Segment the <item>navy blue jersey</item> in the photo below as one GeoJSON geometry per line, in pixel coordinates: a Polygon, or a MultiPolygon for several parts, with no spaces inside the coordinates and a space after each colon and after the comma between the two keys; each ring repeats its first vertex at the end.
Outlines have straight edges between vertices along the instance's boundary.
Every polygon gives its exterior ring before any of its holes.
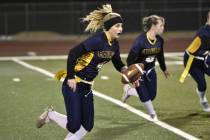
{"type": "Polygon", "coordinates": [[[118,71],[122,70],[121,69],[124,65],[121,60],[120,56],[119,45],[117,40],[112,41],[114,42],[109,43],[105,33],[101,32],[87,39],[80,44],[75,48],[80,48],[79,51],[72,51],[69,55],[69,61],[67,67],[67,77],[71,78],[75,75],[83,79],[88,81],[92,81],[98,74],[98,73],[103,65],[111,60],[118,71]],[[75,63],[72,63],[71,59],[76,59],[75,63]],[[77,54],[76,58],[74,58],[74,53],[78,53],[77,54]],[[72,68],[74,68],[73,72],[72,68]]]}
{"type": "Polygon", "coordinates": [[[128,65],[130,65],[136,63],[144,63],[145,67],[145,70],[147,70],[155,66],[155,64],[156,58],[157,58],[161,68],[164,72],[166,70],[165,61],[163,53],[163,45],[164,41],[163,40],[160,36],[156,36],[156,40],[150,41],[152,40],[149,40],[146,34],[147,33],[142,33],[144,34],[139,35],[136,39],[128,56],[127,61],[128,65]]]}
{"type": "MultiPolygon", "coordinates": [[[[206,51],[210,51],[210,25],[204,25],[206,26],[202,26],[197,32],[195,37],[199,37],[200,38],[200,42],[201,42],[200,46],[190,46],[195,48],[198,47],[199,47],[193,54],[196,56],[202,56],[204,55],[206,51]]],[[[188,49],[192,49],[194,48],[190,48],[188,49]]]]}
{"type": "Polygon", "coordinates": [[[197,89],[200,91],[205,92],[207,87],[207,84],[205,79],[205,75],[206,73],[209,77],[210,75],[210,62],[209,64],[210,57],[208,53],[209,53],[210,49],[210,25],[204,25],[198,30],[193,40],[189,46],[186,50],[184,56],[184,63],[185,69],[180,78],[180,82],[184,82],[185,79],[189,71],[190,74],[196,82],[197,84],[197,89]]]}

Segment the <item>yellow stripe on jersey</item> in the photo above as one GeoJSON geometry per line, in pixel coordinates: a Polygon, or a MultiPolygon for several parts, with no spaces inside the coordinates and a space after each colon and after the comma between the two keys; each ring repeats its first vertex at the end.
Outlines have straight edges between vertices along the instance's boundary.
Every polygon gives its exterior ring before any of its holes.
{"type": "Polygon", "coordinates": [[[194,55],[190,55],[189,53],[189,57],[185,68],[179,80],[181,82],[179,83],[183,83],[185,79],[188,74],[192,64],[194,57],[194,55]]]}
{"type": "Polygon", "coordinates": [[[78,57],[77,63],[74,69],[76,73],[77,72],[80,71],[86,67],[91,61],[94,55],[94,53],[93,52],[89,52],[83,55],[79,58],[78,57]]]}
{"type": "MultiPolygon", "coordinates": [[[[75,70],[76,72],[81,70],[86,66],[89,64],[93,57],[93,52],[88,53],[83,55],[81,55],[83,56],[79,58],[75,67],[75,70]]],[[[55,76],[54,76],[56,80],[59,80],[60,82],[61,79],[66,77],[67,75],[67,71],[65,70],[61,70],[57,72],[56,72],[55,76]]],[[[78,78],[77,79],[78,81],[78,78]]]]}
{"type": "Polygon", "coordinates": [[[187,50],[190,54],[194,53],[198,50],[201,45],[201,41],[200,37],[196,37],[187,49],[187,50]]]}
{"type": "MultiPolygon", "coordinates": [[[[65,70],[61,70],[59,71],[55,74],[54,78],[59,81],[63,79],[61,78],[65,78],[67,75],[67,71],[65,70]]],[[[81,82],[91,85],[95,84],[94,83],[94,81],[87,81],[82,79],[77,76],[75,76],[75,80],[77,83],[81,82]]]]}

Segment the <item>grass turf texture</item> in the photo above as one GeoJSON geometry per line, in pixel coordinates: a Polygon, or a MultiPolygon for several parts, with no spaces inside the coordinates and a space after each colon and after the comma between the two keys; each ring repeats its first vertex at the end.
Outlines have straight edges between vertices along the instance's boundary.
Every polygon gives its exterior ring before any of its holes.
{"type": "MultiPolygon", "coordinates": [[[[0,89],[1,96],[0,100],[1,104],[0,109],[0,139],[5,140],[44,140],[48,139],[55,140],[62,139],[66,136],[67,131],[52,123],[48,124],[39,130],[35,126],[35,121],[38,116],[48,104],[53,104],[56,110],[62,113],[65,113],[63,98],[60,89],[62,83],[55,81],[48,77],[35,71],[30,70],[10,61],[6,61],[4,62],[0,62],[0,76],[1,80],[0,89]],[[12,79],[16,77],[20,78],[21,82],[13,82],[12,79]]],[[[199,104],[199,100],[195,92],[195,82],[188,76],[184,84],[180,84],[178,80],[183,68],[182,66],[169,66],[168,68],[172,75],[170,79],[165,79],[161,71],[157,67],[158,79],[158,92],[157,97],[154,102],[154,105],[158,113],[159,119],[192,135],[205,140],[210,139],[209,129],[210,125],[210,114],[203,112],[199,104]]],[[[171,132],[143,119],[140,117],[130,112],[100,98],[94,96],[95,108],[95,125],[91,133],[86,136],[85,140],[111,139],[116,140],[120,139],[127,140],[136,140],[140,139],[145,140],[162,139],[179,140],[183,138],[171,132]]],[[[105,94],[117,99],[121,99],[123,85],[120,82],[120,75],[113,68],[112,64],[110,63],[105,65],[97,78],[95,82],[94,89],[105,94]],[[103,75],[109,76],[110,80],[101,80],[99,77],[103,75]]],[[[58,70],[65,68],[66,61],[55,60],[43,61],[26,61],[31,64],[48,70],[54,73],[58,70]]],[[[135,96],[128,99],[127,103],[145,112],[145,110],[143,106],[135,96]]],[[[207,97],[210,101],[210,91],[208,86],[207,97]]],[[[207,83],[210,83],[209,78],[207,78],[207,83]]]]}

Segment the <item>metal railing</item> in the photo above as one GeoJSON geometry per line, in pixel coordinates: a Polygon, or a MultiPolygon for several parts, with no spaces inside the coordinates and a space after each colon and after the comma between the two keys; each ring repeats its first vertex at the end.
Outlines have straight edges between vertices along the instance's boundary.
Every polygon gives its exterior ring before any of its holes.
{"type": "MultiPolygon", "coordinates": [[[[80,18],[84,16],[89,12],[101,6],[105,2],[69,2],[67,3],[35,3],[13,4],[4,4],[0,5],[0,35],[9,35],[21,32],[42,31],[48,31],[55,32],[63,34],[79,34],[83,33],[84,25],[80,22],[80,18]]],[[[166,21],[166,30],[172,31],[175,30],[195,30],[204,23],[204,14],[210,10],[210,0],[184,1],[170,1],[164,0],[162,1],[137,1],[133,2],[129,1],[122,1],[110,2],[115,12],[117,12],[121,14],[125,22],[124,27],[124,32],[136,32],[142,30],[141,23],[142,18],[150,14],[157,14],[165,17],[166,21]]]]}

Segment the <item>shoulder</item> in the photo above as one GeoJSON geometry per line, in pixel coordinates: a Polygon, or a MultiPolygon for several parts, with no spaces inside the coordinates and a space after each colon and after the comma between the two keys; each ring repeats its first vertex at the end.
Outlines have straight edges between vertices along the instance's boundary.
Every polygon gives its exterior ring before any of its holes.
{"type": "Polygon", "coordinates": [[[201,37],[210,37],[210,25],[205,25],[201,27],[200,26],[199,30],[198,30],[196,35],[200,36],[201,37]]]}
{"type": "Polygon", "coordinates": [[[103,41],[102,37],[102,33],[99,33],[95,34],[89,37],[85,40],[84,39],[83,44],[87,47],[100,46],[100,45],[103,41]]]}
{"type": "Polygon", "coordinates": [[[210,29],[210,25],[203,25],[205,26],[201,26],[198,31],[202,31],[200,32],[204,31],[208,31],[210,29]]]}
{"type": "Polygon", "coordinates": [[[146,40],[146,33],[143,33],[138,36],[136,38],[133,43],[132,47],[132,51],[136,53],[138,53],[143,46],[144,48],[144,43],[146,40]]]}
{"type": "Polygon", "coordinates": [[[144,31],[143,33],[137,36],[136,40],[141,40],[139,41],[144,40],[146,39],[146,33],[144,31]]]}
{"type": "Polygon", "coordinates": [[[202,26],[198,29],[197,34],[200,34],[204,32],[205,30],[205,26],[202,26]]]}
{"type": "Polygon", "coordinates": [[[146,39],[146,33],[144,31],[143,33],[137,36],[134,42],[134,44],[142,44],[146,39]]]}
{"type": "Polygon", "coordinates": [[[119,47],[119,43],[118,40],[115,39],[113,42],[113,45],[117,47],[119,47]]]}
{"type": "Polygon", "coordinates": [[[158,40],[162,43],[164,43],[164,39],[159,35],[155,36],[157,37],[157,41],[158,40]]]}

